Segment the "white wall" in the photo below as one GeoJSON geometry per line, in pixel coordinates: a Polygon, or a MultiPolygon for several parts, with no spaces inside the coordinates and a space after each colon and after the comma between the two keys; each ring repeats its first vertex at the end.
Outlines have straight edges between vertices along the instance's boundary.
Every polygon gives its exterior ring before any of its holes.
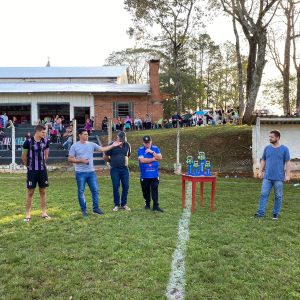
{"type": "Polygon", "coordinates": [[[38,104],[44,103],[70,104],[70,120],[74,119],[74,107],[90,107],[90,115],[94,117],[94,99],[92,95],[86,94],[75,94],[67,93],[69,94],[49,93],[45,94],[45,93],[39,94],[0,94],[0,104],[31,104],[31,122],[33,126],[38,118],[38,104]]]}
{"type": "MultiPolygon", "coordinates": [[[[277,129],[281,132],[281,136],[280,143],[288,147],[290,151],[291,159],[300,159],[300,124],[258,124],[252,127],[252,148],[253,166],[253,170],[255,177],[259,167],[260,159],[263,153],[264,148],[269,144],[269,135],[270,131],[277,129]]],[[[292,162],[292,170],[296,171],[300,171],[299,162],[292,162]]]]}

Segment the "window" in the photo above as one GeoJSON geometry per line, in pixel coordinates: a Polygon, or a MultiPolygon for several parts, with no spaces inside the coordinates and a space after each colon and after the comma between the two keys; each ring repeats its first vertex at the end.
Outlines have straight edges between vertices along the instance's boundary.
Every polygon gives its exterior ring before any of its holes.
{"type": "Polygon", "coordinates": [[[113,105],[113,116],[114,118],[121,117],[126,117],[128,114],[131,118],[132,117],[134,116],[133,103],[129,102],[114,102],[113,105]]]}

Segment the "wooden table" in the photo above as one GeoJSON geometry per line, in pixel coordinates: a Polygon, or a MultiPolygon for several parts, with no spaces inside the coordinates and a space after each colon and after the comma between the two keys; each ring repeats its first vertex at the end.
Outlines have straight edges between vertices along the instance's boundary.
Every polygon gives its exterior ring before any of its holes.
{"type": "Polygon", "coordinates": [[[192,182],[192,212],[194,213],[196,209],[195,208],[196,189],[196,185],[199,181],[200,185],[200,205],[204,207],[204,183],[209,182],[213,183],[212,184],[211,195],[211,203],[210,210],[213,211],[215,210],[214,203],[215,199],[216,187],[216,176],[194,176],[183,174],[182,175],[182,208],[185,208],[185,185],[186,181],[188,181],[192,182]]]}

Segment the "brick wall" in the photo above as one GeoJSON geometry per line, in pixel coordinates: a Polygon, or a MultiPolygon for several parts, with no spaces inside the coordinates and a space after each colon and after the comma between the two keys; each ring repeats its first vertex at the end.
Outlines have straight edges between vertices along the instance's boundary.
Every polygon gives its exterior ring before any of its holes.
{"type": "MultiPolygon", "coordinates": [[[[113,117],[113,102],[129,102],[133,103],[134,115],[138,114],[144,119],[146,113],[152,116],[152,120],[155,121],[163,117],[163,107],[162,102],[152,100],[150,96],[146,95],[139,95],[141,96],[133,95],[112,95],[108,96],[104,95],[94,95],[95,117],[95,129],[101,129],[101,124],[104,117],[105,116],[109,117],[113,117]]],[[[133,118],[135,116],[130,116],[133,118]]]]}

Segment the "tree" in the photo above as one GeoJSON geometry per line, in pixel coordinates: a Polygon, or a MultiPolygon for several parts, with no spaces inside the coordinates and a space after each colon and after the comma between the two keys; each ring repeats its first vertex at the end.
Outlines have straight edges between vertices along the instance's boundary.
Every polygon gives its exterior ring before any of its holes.
{"type": "MultiPolygon", "coordinates": [[[[263,108],[264,106],[264,102],[265,102],[279,108],[279,107],[283,107],[283,101],[284,101],[282,96],[283,94],[284,85],[282,80],[278,79],[272,79],[263,85],[263,89],[262,92],[263,96],[261,102],[259,103],[263,108]]],[[[297,81],[295,76],[291,76],[290,79],[289,91],[290,107],[291,111],[294,111],[296,109],[296,105],[297,81]]]]}
{"type": "Polygon", "coordinates": [[[112,52],[109,56],[105,61],[107,65],[127,65],[128,67],[129,83],[144,83],[148,82],[149,66],[149,61],[152,56],[154,51],[150,49],[138,48],[131,48],[120,51],[112,52]]]}
{"type": "Polygon", "coordinates": [[[243,122],[248,124],[252,124],[252,115],[254,110],[258,92],[261,83],[262,75],[266,62],[265,58],[267,41],[267,28],[275,13],[280,2],[280,0],[271,0],[267,1],[263,0],[220,0],[223,8],[225,12],[232,16],[232,18],[241,25],[242,30],[248,42],[249,46],[246,91],[246,105],[243,122]]]}
{"type": "Polygon", "coordinates": [[[182,60],[184,56],[184,48],[191,36],[191,30],[196,28],[200,23],[199,15],[200,11],[199,0],[178,0],[174,1],[162,0],[124,0],[125,8],[134,16],[133,20],[135,25],[135,29],[131,28],[129,31],[131,35],[142,36],[150,41],[157,46],[170,51],[171,63],[174,70],[175,94],[177,105],[177,111],[181,112],[182,106],[182,89],[181,74],[182,60]]]}
{"type": "MultiPolygon", "coordinates": [[[[182,109],[182,73],[181,71],[185,56],[184,49],[190,38],[192,29],[195,31],[200,24],[200,0],[124,0],[125,8],[134,16],[133,20],[135,25],[135,29],[131,28],[129,31],[131,35],[141,36],[145,37],[162,48],[170,51],[171,65],[174,71],[175,95],[177,111],[180,112],[182,109]]],[[[180,133],[179,126],[177,126],[177,147],[175,172],[179,173],[181,168],[179,161],[179,145],[180,133]]]]}
{"type": "MultiPolygon", "coordinates": [[[[280,8],[278,12],[283,12],[284,20],[282,21],[287,26],[283,35],[285,40],[284,45],[284,61],[282,62],[279,51],[276,41],[281,39],[278,33],[280,31],[279,27],[276,27],[275,30],[271,28],[268,41],[268,46],[273,60],[277,68],[281,74],[283,79],[283,110],[285,115],[291,114],[290,99],[289,97],[290,93],[290,71],[291,49],[292,35],[293,29],[295,25],[294,19],[295,9],[295,5],[294,0],[282,0],[280,3],[280,8]]],[[[282,15],[279,13],[279,18],[282,15]]]]}
{"type": "Polygon", "coordinates": [[[293,10],[292,18],[294,25],[292,29],[293,50],[293,61],[297,74],[297,88],[296,105],[296,109],[298,113],[300,110],[300,59],[298,55],[298,58],[296,52],[297,54],[296,39],[300,39],[300,32],[297,32],[296,34],[295,27],[296,27],[295,24],[296,23],[298,19],[300,14],[300,10],[298,6],[296,10],[296,5],[299,5],[300,1],[296,1],[294,2],[295,8],[294,12],[293,10]]]}

